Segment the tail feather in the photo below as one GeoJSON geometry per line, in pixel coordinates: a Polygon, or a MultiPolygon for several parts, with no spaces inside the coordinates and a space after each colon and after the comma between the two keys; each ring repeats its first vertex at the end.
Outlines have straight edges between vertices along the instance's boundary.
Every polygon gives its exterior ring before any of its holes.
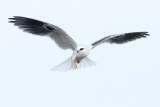
{"type": "Polygon", "coordinates": [[[80,65],[79,68],[86,68],[88,66],[92,66],[97,64],[91,60],[87,57],[85,58],[83,58],[80,64],[78,65],[80,65]]]}
{"type": "Polygon", "coordinates": [[[72,65],[73,67],[73,64],[72,57],[70,57],[63,62],[59,64],[52,69],[50,70],[57,71],[61,71],[59,72],[64,71],[68,71],[73,69],[72,65]]]}
{"type": "Polygon", "coordinates": [[[97,64],[88,58],[86,58],[86,61],[89,66],[93,66],[97,64]]]}
{"type": "MultiPolygon", "coordinates": [[[[61,72],[62,71],[65,71],[63,72],[76,69],[74,66],[74,60],[73,62],[72,57],[70,57],[63,62],[56,66],[52,69],[50,70],[59,71],[61,72]]],[[[79,64],[77,66],[78,69],[82,68],[86,68],[88,66],[92,66],[96,64],[87,57],[85,58],[83,58],[79,64]]]]}

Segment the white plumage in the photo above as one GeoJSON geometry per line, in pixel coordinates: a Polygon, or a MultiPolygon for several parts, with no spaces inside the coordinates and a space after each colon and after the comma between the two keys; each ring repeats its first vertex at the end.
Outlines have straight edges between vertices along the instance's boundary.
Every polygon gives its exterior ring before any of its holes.
{"type": "Polygon", "coordinates": [[[96,64],[87,57],[90,53],[91,50],[97,46],[103,43],[113,43],[120,44],[124,43],[144,37],[149,36],[148,32],[135,32],[119,34],[107,36],[95,42],[88,46],[89,45],[77,45],[77,43],[64,31],[60,28],[51,24],[37,20],[29,18],[17,16],[12,17],[14,18],[9,18],[10,20],[9,22],[13,23],[21,29],[26,32],[42,36],[47,36],[52,38],[59,47],[65,50],[67,49],[71,49],[73,52],[72,56],[60,64],[56,66],[53,70],[64,71],[66,71],[78,68],[95,65],[96,64]]]}

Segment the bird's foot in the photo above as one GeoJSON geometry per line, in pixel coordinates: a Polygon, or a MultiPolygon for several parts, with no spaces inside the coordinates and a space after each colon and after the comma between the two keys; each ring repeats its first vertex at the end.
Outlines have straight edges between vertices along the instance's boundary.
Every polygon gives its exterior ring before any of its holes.
{"type": "Polygon", "coordinates": [[[77,63],[76,61],[74,65],[75,69],[77,68],[77,63]]]}
{"type": "Polygon", "coordinates": [[[77,64],[81,63],[80,62],[80,59],[79,59],[75,61],[74,68],[76,69],[77,68],[77,64]]]}

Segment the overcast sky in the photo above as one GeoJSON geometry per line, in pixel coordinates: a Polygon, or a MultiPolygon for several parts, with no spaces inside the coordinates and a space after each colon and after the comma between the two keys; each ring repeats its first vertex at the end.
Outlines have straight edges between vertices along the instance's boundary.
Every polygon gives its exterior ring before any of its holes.
{"type": "Polygon", "coordinates": [[[1,25],[0,44],[0,107],[160,107],[160,33],[159,35],[160,27],[160,11],[159,0],[78,0],[1,0],[0,3],[0,11],[1,15],[0,20],[1,25]],[[83,69],[66,72],[59,72],[49,71],[52,67],[60,63],[69,57],[72,53],[70,50],[66,51],[61,50],[52,40],[46,37],[41,37],[25,33],[13,25],[8,23],[8,18],[13,16],[23,16],[37,19],[51,23],[62,28],[79,44],[90,44],[103,37],[109,35],[122,33],[126,32],[147,31],[150,33],[151,37],[144,38],[125,44],[120,45],[108,44],[104,44],[94,49],[88,57],[98,64],[97,65],[83,69]]]}

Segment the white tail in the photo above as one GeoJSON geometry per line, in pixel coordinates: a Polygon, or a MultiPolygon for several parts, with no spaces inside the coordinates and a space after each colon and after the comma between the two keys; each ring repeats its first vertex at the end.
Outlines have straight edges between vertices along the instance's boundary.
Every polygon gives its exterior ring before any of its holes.
{"type": "MultiPolygon", "coordinates": [[[[74,64],[74,60],[73,62],[72,57],[70,57],[63,62],[56,66],[52,69],[50,70],[59,71],[67,71],[76,69],[74,64]]],[[[78,69],[87,67],[88,66],[92,66],[96,64],[87,57],[84,58],[83,58],[77,66],[78,69]]]]}
{"type": "Polygon", "coordinates": [[[92,66],[97,64],[91,60],[87,57],[86,57],[82,59],[80,63],[79,63],[77,68],[80,68],[78,69],[82,68],[86,68],[88,66],[92,66]]]}

